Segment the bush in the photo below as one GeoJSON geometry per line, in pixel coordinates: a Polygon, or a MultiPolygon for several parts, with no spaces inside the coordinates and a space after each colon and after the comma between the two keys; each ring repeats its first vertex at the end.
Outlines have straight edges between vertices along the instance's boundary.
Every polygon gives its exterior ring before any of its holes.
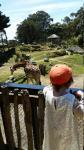
{"type": "Polygon", "coordinates": [[[22,51],[26,51],[24,52],[28,51],[31,51],[32,47],[30,44],[26,44],[28,45],[23,45],[19,46],[19,50],[22,51]]]}
{"type": "Polygon", "coordinates": [[[51,43],[49,46],[49,47],[54,48],[56,47],[56,44],[51,43]]]}
{"type": "Polygon", "coordinates": [[[72,38],[68,40],[68,45],[77,45],[78,43],[78,37],[70,37],[72,38]]]}
{"type": "Polygon", "coordinates": [[[53,51],[55,52],[48,53],[48,57],[57,57],[66,55],[66,51],[64,50],[59,50],[57,51],[53,51]]]}
{"type": "Polygon", "coordinates": [[[21,61],[23,57],[22,55],[24,55],[19,51],[16,52],[15,62],[21,61]]]}
{"type": "Polygon", "coordinates": [[[59,46],[57,46],[57,50],[61,49],[61,47],[59,46]]]}
{"type": "Polygon", "coordinates": [[[28,47],[22,46],[20,47],[20,51],[28,51],[29,50],[28,47]]]}
{"type": "Polygon", "coordinates": [[[66,51],[64,50],[58,50],[60,51],[56,51],[55,54],[57,56],[62,56],[66,55],[66,51]]]}
{"type": "Polygon", "coordinates": [[[83,48],[83,44],[84,40],[82,36],[80,34],[78,37],[78,44],[81,48],[82,45],[83,48]]]}
{"type": "Polygon", "coordinates": [[[39,44],[35,45],[32,45],[33,48],[37,49],[41,48],[41,45],[39,44]]]}

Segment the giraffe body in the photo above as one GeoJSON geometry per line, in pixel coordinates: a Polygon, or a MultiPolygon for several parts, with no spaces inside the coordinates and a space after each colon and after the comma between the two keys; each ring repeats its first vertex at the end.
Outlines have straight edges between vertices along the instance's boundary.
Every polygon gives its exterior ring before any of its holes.
{"type": "Polygon", "coordinates": [[[34,80],[37,84],[41,84],[40,77],[41,76],[40,69],[36,66],[34,66],[31,62],[27,61],[23,61],[21,62],[20,62],[16,64],[11,67],[10,68],[11,73],[12,75],[14,71],[19,68],[22,67],[24,68],[24,70],[27,80],[27,84],[29,82],[29,78],[32,82],[33,84],[34,82],[34,80]]]}

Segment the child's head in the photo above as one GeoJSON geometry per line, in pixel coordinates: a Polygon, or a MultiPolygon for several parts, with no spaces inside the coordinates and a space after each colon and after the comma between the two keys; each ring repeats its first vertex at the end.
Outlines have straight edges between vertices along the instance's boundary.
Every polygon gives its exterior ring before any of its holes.
{"type": "Polygon", "coordinates": [[[53,66],[50,71],[49,74],[50,80],[52,84],[53,85],[57,88],[55,89],[59,89],[63,87],[68,88],[71,84],[73,81],[72,74],[72,70],[69,66],[61,64],[60,64],[53,66]]]}

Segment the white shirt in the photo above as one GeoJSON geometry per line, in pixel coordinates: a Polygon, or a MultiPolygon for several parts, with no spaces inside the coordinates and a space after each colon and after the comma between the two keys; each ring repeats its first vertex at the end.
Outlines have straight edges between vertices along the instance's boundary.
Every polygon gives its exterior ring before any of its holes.
{"type": "Polygon", "coordinates": [[[73,112],[74,105],[75,107],[77,110],[78,105],[84,110],[83,105],[81,102],[81,107],[79,102],[79,104],[76,103],[76,107],[74,104],[75,104],[76,99],[75,96],[69,93],[66,93],[65,95],[57,97],[53,95],[53,90],[52,86],[46,86],[43,91],[45,98],[45,111],[44,128],[44,137],[43,146],[43,150],[83,150],[83,121],[78,118],[77,117],[73,112]]]}

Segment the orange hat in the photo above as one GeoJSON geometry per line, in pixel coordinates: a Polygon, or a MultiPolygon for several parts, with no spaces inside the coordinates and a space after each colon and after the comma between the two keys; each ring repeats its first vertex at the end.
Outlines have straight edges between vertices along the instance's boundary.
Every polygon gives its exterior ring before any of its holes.
{"type": "Polygon", "coordinates": [[[59,64],[54,66],[53,66],[50,71],[49,74],[50,80],[52,84],[57,85],[61,85],[68,82],[69,80],[72,76],[72,69],[66,65],[59,64]]]}

